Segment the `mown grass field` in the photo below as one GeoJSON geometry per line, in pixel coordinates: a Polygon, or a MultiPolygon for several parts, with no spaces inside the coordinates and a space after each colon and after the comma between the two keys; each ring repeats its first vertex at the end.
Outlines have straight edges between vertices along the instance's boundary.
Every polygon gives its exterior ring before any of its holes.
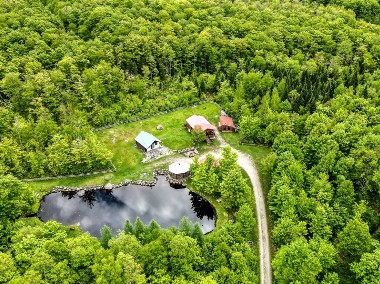
{"type": "MultiPolygon", "coordinates": [[[[114,183],[118,183],[124,180],[128,179],[132,180],[137,179],[151,179],[157,160],[149,163],[141,163],[145,155],[136,148],[134,139],[142,129],[143,130],[151,133],[161,140],[163,145],[173,149],[181,149],[193,146],[193,142],[191,134],[184,128],[185,120],[193,114],[202,115],[213,124],[217,126],[218,117],[220,110],[215,104],[207,103],[194,107],[188,108],[123,125],[101,131],[97,133],[98,137],[103,140],[106,147],[113,152],[113,156],[112,161],[116,168],[116,172],[112,173],[81,177],[42,181],[29,182],[33,189],[41,196],[47,193],[55,186],[63,185],[66,186],[78,186],[104,184],[109,182],[114,183]],[[162,125],[165,129],[161,130],[155,129],[158,125],[162,125]]],[[[206,151],[218,145],[215,140],[211,146],[201,145],[200,151],[206,151]]],[[[158,167],[166,167],[164,163],[158,167]]]]}

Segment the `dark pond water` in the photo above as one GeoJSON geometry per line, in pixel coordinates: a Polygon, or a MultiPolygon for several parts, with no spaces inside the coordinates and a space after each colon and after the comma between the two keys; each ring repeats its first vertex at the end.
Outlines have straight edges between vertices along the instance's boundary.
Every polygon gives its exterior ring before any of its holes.
{"type": "Polygon", "coordinates": [[[188,217],[190,221],[194,222],[198,221],[204,233],[210,232],[214,229],[216,216],[214,214],[214,210],[209,202],[186,188],[176,189],[171,187],[164,177],[159,177],[157,184],[153,187],[136,186],[130,185],[109,191],[101,190],[88,192],[80,196],[75,193],[54,193],[47,195],[42,199],[40,209],[37,215],[43,221],[56,220],[65,225],[79,224],[80,228],[84,231],[88,231],[92,236],[100,236],[99,231],[104,225],[108,225],[115,232],[122,230],[126,219],[128,219],[133,223],[138,215],[146,226],[153,219],[157,220],[161,227],[166,228],[178,225],[182,217],[188,217]]]}

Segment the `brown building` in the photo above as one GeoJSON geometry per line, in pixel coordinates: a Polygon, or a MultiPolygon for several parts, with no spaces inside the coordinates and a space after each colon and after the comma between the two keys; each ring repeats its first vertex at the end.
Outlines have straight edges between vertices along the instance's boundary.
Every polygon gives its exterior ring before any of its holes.
{"type": "Polygon", "coordinates": [[[195,126],[199,125],[206,134],[206,136],[210,139],[216,138],[215,137],[215,133],[216,127],[208,122],[203,116],[193,115],[186,120],[186,126],[189,132],[193,129],[195,128],[195,126]]]}
{"type": "Polygon", "coordinates": [[[220,118],[218,127],[220,131],[227,132],[235,132],[236,130],[236,128],[231,117],[225,116],[220,116],[220,118]]]}

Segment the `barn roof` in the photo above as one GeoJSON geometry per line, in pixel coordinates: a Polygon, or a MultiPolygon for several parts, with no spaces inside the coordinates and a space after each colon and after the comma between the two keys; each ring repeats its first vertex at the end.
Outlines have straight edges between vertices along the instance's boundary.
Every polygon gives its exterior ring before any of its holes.
{"type": "Polygon", "coordinates": [[[151,134],[147,132],[143,131],[141,131],[135,139],[135,141],[142,145],[144,148],[148,148],[150,146],[156,141],[161,142],[160,140],[151,134]]]}
{"type": "Polygon", "coordinates": [[[190,128],[194,128],[197,125],[201,126],[202,130],[216,130],[216,127],[209,123],[203,116],[194,115],[190,117],[185,121],[192,127],[190,128]]]}
{"type": "Polygon", "coordinates": [[[232,118],[227,116],[220,116],[219,124],[222,125],[231,126],[229,127],[234,127],[234,124],[232,118]]]}

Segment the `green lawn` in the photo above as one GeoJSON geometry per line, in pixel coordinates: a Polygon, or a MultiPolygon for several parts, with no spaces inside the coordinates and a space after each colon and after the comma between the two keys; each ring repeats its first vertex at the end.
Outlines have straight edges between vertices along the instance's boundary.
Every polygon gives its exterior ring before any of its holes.
{"type": "MultiPolygon", "coordinates": [[[[210,103],[206,103],[201,105],[180,110],[146,119],[142,121],[134,122],[105,130],[97,133],[98,137],[103,140],[107,148],[111,150],[114,154],[112,160],[117,170],[116,172],[91,176],[43,181],[29,182],[33,189],[41,196],[49,192],[52,187],[60,185],[71,186],[77,186],[103,184],[109,182],[114,183],[118,183],[126,179],[141,179],[139,178],[151,179],[156,162],[144,163],[141,162],[144,156],[135,146],[134,139],[142,129],[143,130],[151,133],[161,140],[162,144],[172,149],[181,149],[193,146],[192,137],[187,131],[184,126],[186,118],[194,114],[202,115],[213,124],[217,125],[220,109],[214,104],[210,103]],[[157,130],[156,128],[159,124],[163,126],[164,130],[157,130]],[[148,174],[143,176],[144,172],[148,174]]],[[[212,146],[202,145],[199,150],[202,152],[217,146],[217,141],[213,141],[212,146]]],[[[163,164],[158,167],[164,167],[167,165],[163,164]]]]}

